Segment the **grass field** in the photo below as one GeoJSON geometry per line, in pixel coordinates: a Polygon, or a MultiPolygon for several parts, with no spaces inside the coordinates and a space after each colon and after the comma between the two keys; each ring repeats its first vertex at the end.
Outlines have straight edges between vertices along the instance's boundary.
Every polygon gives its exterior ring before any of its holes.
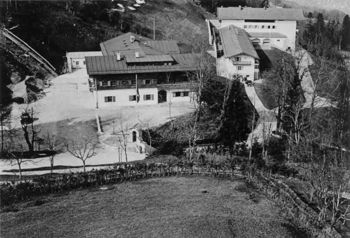
{"type": "Polygon", "coordinates": [[[95,189],[75,191],[65,195],[44,197],[40,200],[23,203],[18,205],[19,211],[0,214],[2,238],[12,237],[238,237],[242,238],[263,237],[306,237],[303,233],[293,227],[289,222],[282,218],[274,204],[240,181],[221,180],[212,178],[178,178],[172,177],[146,180],[115,185],[109,190],[101,190],[95,189]]]}

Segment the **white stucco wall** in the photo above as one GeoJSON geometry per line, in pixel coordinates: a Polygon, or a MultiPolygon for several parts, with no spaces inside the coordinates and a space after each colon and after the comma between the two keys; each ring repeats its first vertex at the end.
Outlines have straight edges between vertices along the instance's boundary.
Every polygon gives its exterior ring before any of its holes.
{"type": "MultiPolygon", "coordinates": [[[[98,106],[99,107],[122,106],[146,105],[158,104],[158,88],[139,88],[140,99],[138,103],[135,101],[129,101],[129,96],[136,95],[136,89],[134,88],[132,89],[127,89],[105,90],[98,90],[97,94],[98,106]],[[105,102],[105,96],[115,96],[115,102],[105,102]],[[144,100],[143,96],[149,94],[154,95],[152,100],[144,100]]],[[[183,88],[185,89],[176,89],[166,90],[167,94],[167,98],[166,102],[190,102],[193,98],[193,93],[189,89],[183,88]],[[176,97],[172,94],[176,92],[188,92],[188,96],[182,96],[176,97]]],[[[96,99],[96,93],[95,96],[96,99]]]]}
{"type": "Polygon", "coordinates": [[[189,89],[175,89],[171,90],[167,90],[167,102],[189,102],[193,96],[189,89]],[[188,96],[184,96],[176,97],[172,94],[176,92],[188,92],[188,96]]]}
{"type": "Polygon", "coordinates": [[[278,30],[278,32],[287,36],[287,40],[286,43],[285,48],[291,47],[291,48],[294,52],[295,48],[296,36],[296,29],[297,25],[296,21],[276,21],[276,30],[278,30]]]}
{"type": "Polygon", "coordinates": [[[97,94],[98,102],[99,107],[120,106],[144,105],[148,105],[157,104],[158,102],[158,89],[156,88],[141,88],[139,89],[140,99],[138,103],[135,101],[129,101],[129,96],[134,95],[136,95],[136,89],[134,88],[132,89],[128,89],[106,90],[98,90],[97,94]],[[115,96],[115,102],[105,102],[105,97],[107,97],[108,96],[115,96]],[[149,100],[145,101],[143,96],[149,94],[154,95],[153,100],[149,100]]]}
{"type": "Polygon", "coordinates": [[[242,68],[242,70],[238,70],[238,65],[233,64],[231,59],[223,57],[217,59],[217,73],[218,75],[223,77],[230,78],[230,79],[235,75],[240,75],[244,77],[249,76],[248,79],[250,80],[254,80],[254,75],[255,69],[254,71],[255,65],[255,60],[253,57],[240,55],[242,61],[246,61],[250,62],[250,65],[240,65],[242,68]]]}

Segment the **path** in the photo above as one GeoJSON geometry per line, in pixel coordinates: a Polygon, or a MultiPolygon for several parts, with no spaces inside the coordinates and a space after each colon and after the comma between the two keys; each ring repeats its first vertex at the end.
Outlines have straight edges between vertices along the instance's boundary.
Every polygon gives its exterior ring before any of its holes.
{"type": "MultiPolygon", "coordinates": [[[[88,76],[85,69],[81,69],[76,71],[59,76],[51,80],[51,86],[45,90],[46,96],[42,98],[38,101],[29,105],[35,109],[35,116],[39,118],[37,124],[46,123],[53,123],[70,119],[69,124],[73,125],[77,122],[86,122],[95,119],[96,112],[101,116],[104,133],[100,139],[108,137],[113,131],[113,121],[115,121],[116,130],[121,117],[124,126],[133,127],[136,123],[140,123],[146,127],[151,127],[160,125],[170,120],[169,116],[174,117],[193,111],[193,104],[189,102],[172,103],[169,109],[169,104],[165,103],[153,105],[121,106],[102,108],[96,111],[94,98],[93,94],[89,91],[88,80],[88,76]]],[[[86,165],[94,165],[109,164],[118,162],[118,151],[117,146],[112,146],[104,143],[100,143],[95,157],[88,160],[86,165]]],[[[56,156],[54,165],[75,166],[81,166],[81,161],[75,158],[68,153],[61,153],[56,156]]],[[[24,109],[28,105],[22,105],[14,104],[12,114],[12,128],[20,128],[19,118],[24,109]]],[[[50,164],[48,158],[41,158],[34,161],[28,161],[23,164],[23,169],[29,168],[48,167],[50,164]]],[[[145,154],[136,153],[132,148],[128,152],[128,161],[141,160],[145,158],[145,154]]],[[[3,170],[17,169],[17,166],[0,160],[0,174],[7,174],[3,170]]],[[[47,173],[50,171],[41,171],[37,172],[27,172],[23,174],[34,174],[47,173]]],[[[72,169],[67,171],[81,171],[83,169],[72,169]]],[[[65,170],[59,170],[56,172],[68,172],[65,170]]],[[[123,163],[126,158],[122,158],[123,163]]],[[[89,166],[88,170],[93,168],[89,166]]]]}

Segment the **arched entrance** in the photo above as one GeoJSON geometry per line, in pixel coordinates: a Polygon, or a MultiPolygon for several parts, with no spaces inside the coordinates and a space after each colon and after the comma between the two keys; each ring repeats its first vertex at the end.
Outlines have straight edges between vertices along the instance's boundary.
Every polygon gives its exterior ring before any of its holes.
{"type": "Polygon", "coordinates": [[[159,91],[158,92],[158,103],[166,102],[167,100],[167,92],[165,90],[161,90],[159,91]]]}
{"type": "Polygon", "coordinates": [[[137,132],[136,131],[132,131],[132,142],[136,142],[137,138],[137,132]]]}

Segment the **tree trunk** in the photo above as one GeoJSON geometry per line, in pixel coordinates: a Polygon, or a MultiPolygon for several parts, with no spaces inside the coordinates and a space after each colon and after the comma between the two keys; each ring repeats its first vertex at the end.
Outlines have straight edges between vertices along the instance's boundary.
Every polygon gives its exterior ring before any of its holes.
{"type": "Polygon", "coordinates": [[[28,146],[29,151],[32,152],[34,151],[33,146],[33,145],[30,140],[29,138],[29,134],[28,131],[27,126],[23,126],[22,128],[24,132],[24,137],[26,142],[28,146]]]}
{"type": "Polygon", "coordinates": [[[85,160],[82,160],[83,164],[83,172],[86,173],[86,164],[85,160]]]}
{"type": "Polygon", "coordinates": [[[54,159],[52,156],[50,159],[50,165],[51,173],[51,177],[52,177],[54,165],[54,159]]]}
{"type": "Polygon", "coordinates": [[[22,174],[21,163],[20,159],[17,159],[17,163],[19,172],[19,180],[22,181],[22,174]]]}

